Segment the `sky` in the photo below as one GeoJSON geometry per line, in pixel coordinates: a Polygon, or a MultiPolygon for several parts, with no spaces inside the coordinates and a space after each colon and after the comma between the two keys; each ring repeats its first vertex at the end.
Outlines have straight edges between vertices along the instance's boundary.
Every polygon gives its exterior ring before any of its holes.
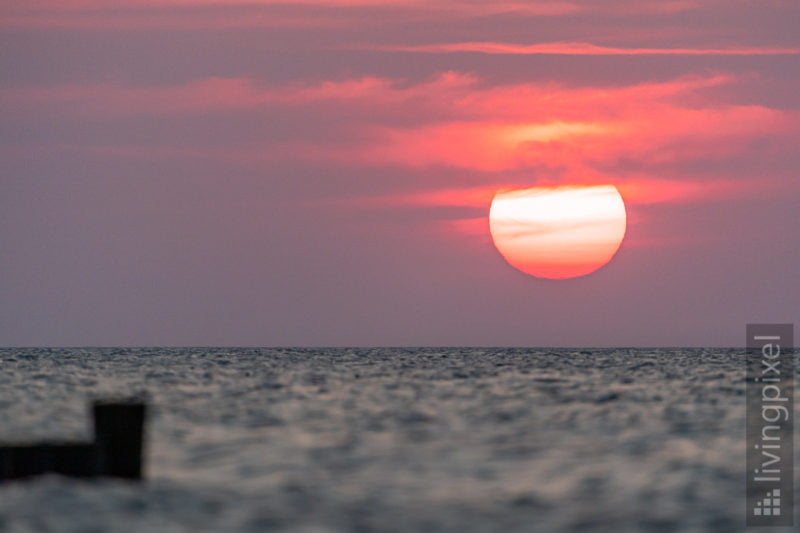
{"type": "Polygon", "coordinates": [[[0,15],[0,346],[114,346],[118,345],[347,346],[741,346],[747,322],[800,323],[798,204],[800,197],[800,4],[794,0],[568,0],[564,1],[384,0],[5,0],[0,15]],[[487,218],[492,198],[499,189],[599,184],[616,186],[626,205],[627,229],[620,249],[609,263],[590,275],[560,281],[533,277],[511,267],[493,245],[487,218]]]}

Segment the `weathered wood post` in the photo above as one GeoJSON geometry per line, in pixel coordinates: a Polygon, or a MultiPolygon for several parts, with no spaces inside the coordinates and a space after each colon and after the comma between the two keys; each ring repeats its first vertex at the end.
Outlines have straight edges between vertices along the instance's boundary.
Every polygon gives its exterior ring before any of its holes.
{"type": "Polygon", "coordinates": [[[142,459],[144,436],[144,424],[146,413],[146,406],[143,402],[137,401],[116,402],[110,401],[95,401],[93,405],[97,475],[117,477],[132,479],[141,479],[143,474],[142,459]]]}
{"type": "Polygon", "coordinates": [[[77,477],[90,477],[105,476],[139,480],[143,475],[143,449],[146,406],[142,400],[131,399],[119,401],[95,401],[93,405],[94,427],[94,442],[58,442],[46,441],[42,443],[17,444],[0,447],[0,481],[53,473],[77,477]]]}

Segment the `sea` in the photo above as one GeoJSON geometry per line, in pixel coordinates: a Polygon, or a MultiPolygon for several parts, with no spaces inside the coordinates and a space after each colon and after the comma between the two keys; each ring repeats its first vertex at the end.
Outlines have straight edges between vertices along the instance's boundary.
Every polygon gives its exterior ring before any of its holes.
{"type": "Polygon", "coordinates": [[[0,349],[0,443],[91,438],[90,402],[94,399],[147,396],[145,480],[81,480],[52,475],[0,484],[0,531],[19,532],[371,532],[733,532],[745,530],[745,367],[743,350],[712,348],[601,349],[491,348],[10,348],[0,349]]]}

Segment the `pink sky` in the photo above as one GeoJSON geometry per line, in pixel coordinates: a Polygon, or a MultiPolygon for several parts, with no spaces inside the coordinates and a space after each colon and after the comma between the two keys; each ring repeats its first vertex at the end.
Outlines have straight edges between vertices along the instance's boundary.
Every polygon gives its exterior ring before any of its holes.
{"type": "Polygon", "coordinates": [[[738,345],[747,322],[793,322],[800,317],[800,293],[795,273],[800,248],[793,216],[799,197],[800,93],[800,6],[791,0],[599,1],[241,0],[7,1],[0,10],[3,53],[0,57],[2,251],[0,260],[0,345],[504,345],[557,346],[738,345]],[[607,266],[584,278],[561,281],[540,280],[511,269],[493,247],[488,232],[488,205],[498,188],[566,184],[615,184],[628,209],[628,231],[619,253],[607,266]]]}

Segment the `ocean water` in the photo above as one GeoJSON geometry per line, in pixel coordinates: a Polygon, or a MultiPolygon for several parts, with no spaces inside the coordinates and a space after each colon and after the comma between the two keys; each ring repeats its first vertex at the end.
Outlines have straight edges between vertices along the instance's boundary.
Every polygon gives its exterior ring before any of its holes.
{"type": "Polygon", "coordinates": [[[0,349],[0,441],[90,438],[89,399],[145,393],[149,396],[145,483],[73,480],[54,475],[0,484],[0,531],[134,531],[305,531],[330,532],[371,531],[544,531],[744,531],[744,356],[733,349],[563,349],[391,348],[357,349],[154,348],[25,349],[0,349]]]}

